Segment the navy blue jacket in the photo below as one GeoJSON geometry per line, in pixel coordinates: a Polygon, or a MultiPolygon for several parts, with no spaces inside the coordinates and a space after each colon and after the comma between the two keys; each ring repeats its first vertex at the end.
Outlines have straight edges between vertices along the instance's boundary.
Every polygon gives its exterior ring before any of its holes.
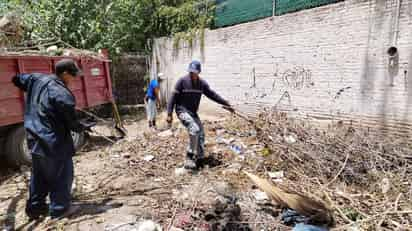
{"type": "Polygon", "coordinates": [[[17,87],[26,92],[25,103],[24,126],[28,134],[28,140],[29,148],[33,154],[59,159],[64,159],[73,155],[75,152],[73,141],[70,131],[81,132],[84,128],[76,118],[75,109],[75,98],[71,92],[59,78],[55,75],[35,74],[20,74],[13,78],[13,82],[17,87]]]}
{"type": "Polygon", "coordinates": [[[193,115],[197,115],[198,110],[202,94],[206,95],[210,99],[222,105],[229,106],[229,103],[214,91],[210,87],[208,83],[203,79],[199,78],[197,81],[193,81],[190,76],[191,75],[186,75],[178,80],[167,107],[167,111],[170,116],[172,114],[176,104],[176,112],[179,113],[182,111],[186,111],[189,112],[193,115]]]}

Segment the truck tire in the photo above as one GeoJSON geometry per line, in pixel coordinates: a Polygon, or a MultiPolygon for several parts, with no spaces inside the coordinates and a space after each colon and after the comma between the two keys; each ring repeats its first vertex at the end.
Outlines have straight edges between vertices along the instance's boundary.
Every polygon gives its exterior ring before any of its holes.
{"type": "Polygon", "coordinates": [[[75,132],[71,132],[71,134],[72,136],[75,149],[75,150],[79,150],[85,145],[86,141],[86,136],[85,132],[81,132],[79,133],[75,132]]]}
{"type": "MultiPolygon", "coordinates": [[[[5,148],[8,160],[11,164],[15,166],[26,165],[30,165],[32,160],[30,152],[27,146],[25,130],[23,126],[18,126],[9,133],[6,143],[5,148]]],[[[84,132],[79,133],[75,132],[71,133],[73,139],[74,145],[76,150],[78,150],[84,146],[86,142],[86,136],[84,132]]]]}
{"type": "Polygon", "coordinates": [[[8,156],[8,161],[13,165],[18,166],[23,165],[27,165],[31,164],[31,156],[27,146],[26,138],[25,134],[25,130],[23,126],[18,126],[10,132],[9,132],[6,143],[5,147],[7,158],[8,156]]]}

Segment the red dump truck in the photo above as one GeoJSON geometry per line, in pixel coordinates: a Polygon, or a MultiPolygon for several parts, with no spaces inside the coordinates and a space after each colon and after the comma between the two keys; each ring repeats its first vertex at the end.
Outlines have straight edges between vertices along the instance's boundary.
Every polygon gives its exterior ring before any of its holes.
{"type": "MultiPolygon", "coordinates": [[[[109,69],[109,61],[106,56],[102,57],[82,56],[71,57],[63,56],[51,56],[39,55],[35,56],[5,55],[0,55],[0,158],[3,163],[6,159],[13,164],[18,165],[30,163],[31,158],[27,149],[25,138],[25,131],[23,127],[24,103],[24,93],[14,86],[11,81],[12,77],[19,73],[53,73],[54,65],[57,61],[63,58],[70,58],[74,59],[82,70],[84,76],[76,79],[71,88],[76,98],[77,103],[76,107],[80,109],[85,109],[99,105],[112,102],[112,90],[109,69]]],[[[79,147],[84,141],[84,134],[71,133],[76,147],[79,147]]]]}

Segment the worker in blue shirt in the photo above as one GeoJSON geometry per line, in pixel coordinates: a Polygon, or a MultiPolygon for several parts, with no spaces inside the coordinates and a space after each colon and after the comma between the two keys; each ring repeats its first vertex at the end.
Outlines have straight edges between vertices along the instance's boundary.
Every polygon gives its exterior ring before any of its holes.
{"type": "Polygon", "coordinates": [[[233,112],[233,109],[228,101],[224,99],[210,88],[209,84],[203,79],[199,75],[201,71],[201,65],[199,61],[192,61],[189,65],[187,75],[179,79],[176,84],[170,100],[169,100],[167,108],[167,121],[170,125],[173,120],[173,111],[175,107],[177,116],[183,125],[187,128],[189,135],[189,145],[187,149],[185,165],[183,166],[187,169],[197,169],[203,165],[204,155],[204,145],[205,137],[203,125],[197,113],[199,106],[202,94],[206,95],[210,99],[222,105],[224,105],[227,110],[233,112]]]}
{"type": "Polygon", "coordinates": [[[26,130],[28,147],[32,156],[32,169],[30,183],[29,198],[26,204],[26,213],[30,219],[37,219],[41,216],[49,214],[53,218],[59,218],[74,212],[78,207],[71,205],[71,191],[73,179],[73,164],[72,157],[75,152],[74,145],[70,131],[79,132],[90,129],[87,125],[80,123],[75,114],[75,97],[68,88],[73,79],[82,73],[74,61],[70,59],[63,59],[55,64],[55,74],[50,75],[37,73],[29,74],[18,74],[12,80],[15,86],[22,90],[26,93],[25,103],[24,126],[26,130]],[[50,205],[46,206],[46,196],[50,196],[50,205]]]}
{"type": "Polygon", "coordinates": [[[156,118],[157,112],[156,107],[160,107],[160,88],[159,81],[163,74],[159,73],[155,78],[150,81],[144,100],[146,105],[146,109],[147,117],[149,125],[149,128],[153,128],[156,129],[156,118]]]}

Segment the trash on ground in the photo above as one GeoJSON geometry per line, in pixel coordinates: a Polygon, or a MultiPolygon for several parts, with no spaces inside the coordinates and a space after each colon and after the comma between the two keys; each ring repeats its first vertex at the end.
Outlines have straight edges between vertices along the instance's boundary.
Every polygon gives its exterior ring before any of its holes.
{"type": "Polygon", "coordinates": [[[316,222],[323,224],[333,224],[334,220],[332,211],[323,203],[312,199],[306,196],[298,194],[285,192],[285,191],[273,185],[268,181],[248,172],[244,171],[245,174],[262,190],[268,194],[268,196],[277,202],[281,207],[286,208],[290,208],[298,212],[299,214],[310,217],[316,222]]]}
{"type": "Polygon", "coordinates": [[[384,178],[383,180],[382,178],[381,185],[381,190],[383,194],[387,194],[389,192],[391,185],[390,180],[388,178],[384,178]]]}
{"type": "Polygon", "coordinates": [[[242,147],[238,145],[232,144],[234,145],[230,145],[230,148],[235,154],[240,155],[242,152],[242,147]]]}
{"type": "Polygon", "coordinates": [[[284,137],[285,142],[289,144],[293,144],[297,142],[297,140],[294,135],[288,135],[284,137]]]}
{"type": "Polygon", "coordinates": [[[269,199],[268,195],[264,192],[259,190],[255,190],[253,194],[255,199],[259,202],[268,201],[269,199]]]}
{"type": "Polygon", "coordinates": [[[174,172],[176,176],[182,176],[188,173],[188,170],[183,167],[179,168],[175,168],[175,171],[174,172]]]}
{"type": "Polygon", "coordinates": [[[159,135],[157,136],[162,137],[166,137],[173,136],[173,133],[171,129],[167,129],[169,130],[166,130],[157,134],[159,135]]]}
{"type": "Polygon", "coordinates": [[[269,177],[273,179],[280,179],[284,178],[284,171],[278,171],[276,172],[268,172],[269,177]]]}
{"type": "Polygon", "coordinates": [[[160,225],[151,220],[144,220],[146,221],[142,221],[137,224],[137,231],[162,231],[162,229],[160,225]]]}
{"type": "Polygon", "coordinates": [[[152,155],[147,155],[143,158],[145,161],[149,161],[148,162],[153,160],[155,157],[152,155]]]}
{"type": "Polygon", "coordinates": [[[328,231],[329,229],[323,227],[312,225],[301,223],[297,224],[292,230],[293,231],[328,231]]]}

